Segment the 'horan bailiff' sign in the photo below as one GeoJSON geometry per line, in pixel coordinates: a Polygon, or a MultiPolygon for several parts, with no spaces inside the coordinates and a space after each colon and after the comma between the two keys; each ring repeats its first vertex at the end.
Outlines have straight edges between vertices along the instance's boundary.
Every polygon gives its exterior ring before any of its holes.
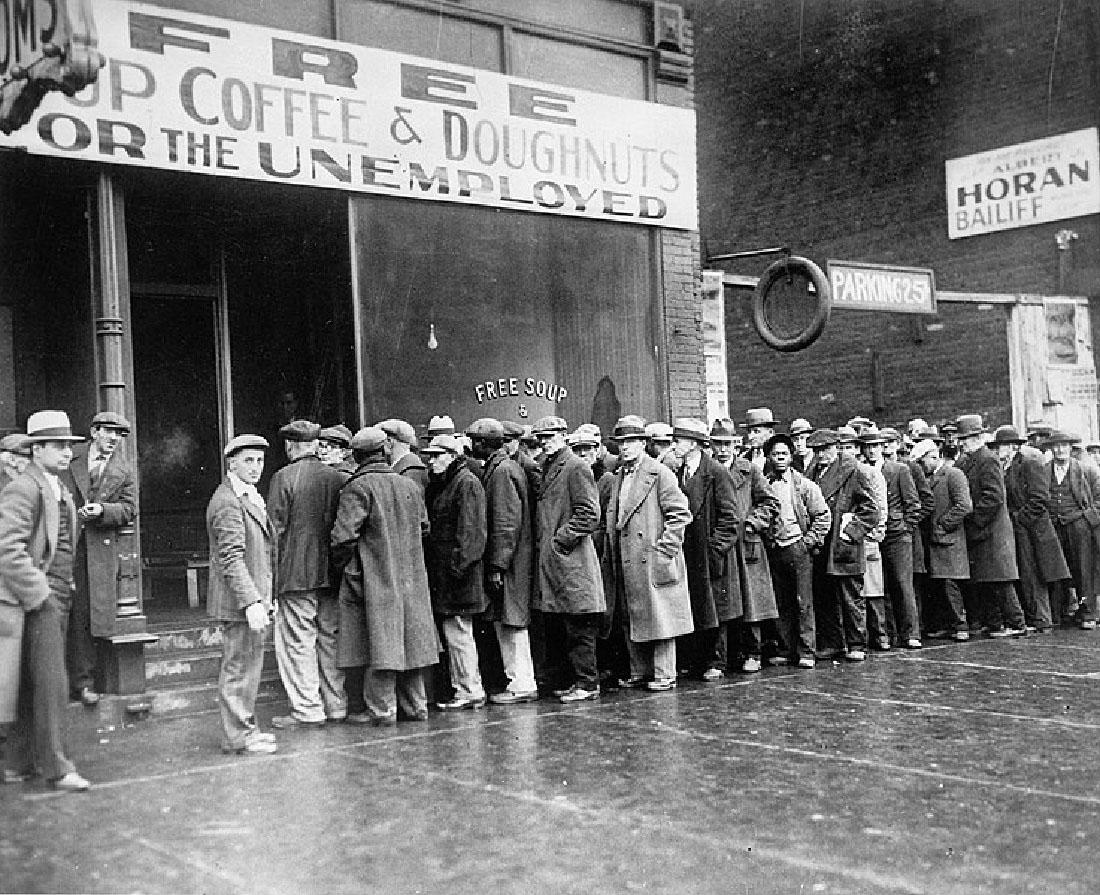
{"type": "Polygon", "coordinates": [[[690,110],[586,92],[457,65],[120,0],[102,0],[95,5],[100,48],[108,63],[97,84],[71,98],[48,96],[26,128],[0,142],[0,146],[20,146],[34,153],[164,169],[696,230],[695,114],[690,110]]]}
{"type": "Polygon", "coordinates": [[[849,309],[921,314],[936,313],[936,304],[934,275],[932,269],[890,266],[831,260],[827,262],[827,272],[834,307],[849,309]]]}
{"type": "Polygon", "coordinates": [[[946,161],[946,178],[949,238],[953,239],[1061,220],[1100,212],[1100,146],[1096,127],[946,161]]]}

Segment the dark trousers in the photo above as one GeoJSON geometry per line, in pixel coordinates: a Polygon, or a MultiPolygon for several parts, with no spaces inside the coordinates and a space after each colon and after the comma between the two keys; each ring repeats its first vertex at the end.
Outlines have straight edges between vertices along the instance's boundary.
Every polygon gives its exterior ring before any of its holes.
{"type": "Polygon", "coordinates": [[[1052,625],[1052,620],[1049,588],[1040,570],[1031,538],[1027,530],[1020,526],[1014,527],[1016,539],[1016,554],[1020,578],[1017,584],[1020,601],[1025,615],[1026,622],[1040,630],[1049,629],[1052,625]]]}
{"type": "Polygon", "coordinates": [[[1075,585],[1080,603],[1078,612],[1079,620],[1098,620],[1097,588],[1094,579],[1094,545],[1091,528],[1083,518],[1070,522],[1064,523],[1055,518],[1054,525],[1075,585]]]}
{"type": "Polygon", "coordinates": [[[796,662],[800,658],[814,658],[816,650],[816,626],[813,599],[813,569],[812,560],[803,540],[785,547],[775,547],[768,550],[768,557],[779,616],[776,626],[779,644],[778,654],[796,662]]]}
{"type": "Polygon", "coordinates": [[[75,770],[73,763],[66,757],[62,734],[62,725],[66,707],[68,686],[65,665],[65,648],[68,607],[52,595],[40,609],[25,614],[22,647],[21,677],[16,718],[10,728],[6,745],[5,766],[12,770],[28,772],[38,768],[46,779],[57,779],[75,770]]]}
{"type": "Polygon", "coordinates": [[[916,597],[914,585],[912,534],[890,534],[880,545],[883,567],[886,594],[891,604],[897,640],[902,644],[909,639],[919,639],[920,635],[916,597]]]}
{"type": "Polygon", "coordinates": [[[824,575],[826,595],[822,613],[815,605],[816,619],[819,631],[829,630],[830,635],[828,643],[840,642],[840,649],[865,651],[867,646],[866,602],[862,595],[863,576],[824,575]]]}
{"type": "Polygon", "coordinates": [[[1007,581],[995,582],[971,582],[968,589],[973,595],[974,601],[987,625],[994,630],[1004,626],[1015,629],[1024,629],[1026,622],[1013,582],[1007,581]]]}
{"type": "Polygon", "coordinates": [[[585,614],[561,614],[560,618],[564,631],[565,664],[568,668],[573,684],[585,690],[598,690],[598,673],[596,657],[596,644],[598,631],[603,617],[603,613],[587,613],[585,614]]]}
{"type": "Polygon", "coordinates": [[[930,578],[928,582],[929,586],[928,601],[927,626],[932,631],[950,630],[957,633],[967,631],[967,612],[962,592],[957,581],[952,579],[930,578]]]}
{"type": "Polygon", "coordinates": [[[66,640],[66,660],[70,693],[77,693],[85,687],[94,688],[94,671],[96,663],[96,645],[91,633],[90,595],[88,585],[86,548],[83,536],[79,542],[74,558],[76,585],[71,605],[66,640]]]}

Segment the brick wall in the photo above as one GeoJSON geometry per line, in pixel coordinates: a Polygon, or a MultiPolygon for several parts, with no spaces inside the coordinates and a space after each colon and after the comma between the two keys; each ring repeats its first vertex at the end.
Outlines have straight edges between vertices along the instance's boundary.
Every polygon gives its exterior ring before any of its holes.
{"type": "MultiPolygon", "coordinates": [[[[947,239],[944,161],[949,158],[1096,125],[1100,119],[1097,36],[1100,13],[1097,4],[1071,0],[1060,6],[1059,0],[874,0],[696,0],[692,11],[695,24],[701,223],[705,255],[785,244],[823,265],[828,258],[932,267],[940,290],[1056,294],[1060,291],[1054,232],[1066,226],[1078,231],[1070,280],[1075,290],[1100,294],[1100,227],[1095,216],[957,240],[947,239]]],[[[929,401],[944,414],[985,408],[1000,419],[1007,418],[1008,392],[1003,310],[946,306],[921,343],[914,344],[910,319],[864,312],[837,312],[821,343],[786,357],[769,351],[755,338],[744,302],[729,301],[731,407],[753,406],[761,392],[748,384],[761,376],[786,379],[791,395],[812,394],[822,416],[837,419],[872,405],[868,357],[877,350],[884,373],[887,409],[877,415],[895,419],[918,414],[929,401]],[[819,398],[836,394],[835,417],[819,398]],[[966,392],[951,384],[969,380],[979,383],[966,392]]],[[[777,383],[765,391],[776,410],[796,404],[777,383]]],[[[728,272],[760,275],[766,260],[721,265],[728,272]]]]}

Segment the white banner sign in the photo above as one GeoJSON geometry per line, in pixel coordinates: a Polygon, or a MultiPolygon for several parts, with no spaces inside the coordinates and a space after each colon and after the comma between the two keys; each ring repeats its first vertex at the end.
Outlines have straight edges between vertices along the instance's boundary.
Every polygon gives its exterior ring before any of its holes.
{"type": "Polygon", "coordinates": [[[109,60],[97,83],[71,99],[49,95],[30,122],[0,145],[22,147],[33,153],[171,170],[696,230],[695,116],[691,110],[586,92],[445,63],[120,0],[102,0],[94,5],[101,49],[109,60]]]}
{"type": "Polygon", "coordinates": [[[1061,220],[1100,212],[1100,146],[1096,127],[946,161],[946,179],[949,238],[953,239],[1061,220]]]}

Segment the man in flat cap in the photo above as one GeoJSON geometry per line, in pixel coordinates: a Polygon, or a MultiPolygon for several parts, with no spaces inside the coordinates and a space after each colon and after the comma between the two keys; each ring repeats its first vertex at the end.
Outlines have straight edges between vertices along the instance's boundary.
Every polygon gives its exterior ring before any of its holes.
{"type": "Polygon", "coordinates": [[[343,667],[367,667],[363,693],[368,721],[377,726],[393,726],[398,720],[425,721],[429,717],[424,670],[439,660],[439,641],[432,614],[432,606],[422,541],[429,527],[421,489],[411,478],[398,474],[385,460],[386,431],[368,426],[356,433],[351,443],[358,470],[342,491],[330,541],[334,566],[340,573],[339,664],[343,667]]]}
{"type": "Polygon", "coordinates": [[[596,698],[599,694],[596,642],[606,608],[600,567],[592,537],[600,521],[599,499],[591,468],[570,451],[566,443],[567,423],[562,417],[548,416],[537,420],[532,430],[544,454],[543,477],[537,512],[537,608],[560,619],[564,632],[564,656],[570,680],[554,692],[564,703],[596,698]]]}
{"type": "Polygon", "coordinates": [[[73,434],[66,413],[46,410],[32,414],[27,423],[27,437],[31,443],[32,463],[0,492],[0,672],[0,722],[12,721],[5,746],[3,783],[27,782],[39,771],[55,789],[68,792],[86,791],[90,786],[66,755],[62,729],[66,701],[65,632],[73,589],[73,571],[79,522],[72,496],[61,480],[72,458],[72,444],[84,440],[73,434]],[[18,650],[19,664],[13,669],[12,659],[18,650]]]}
{"type": "Polygon", "coordinates": [[[1076,613],[1076,621],[1083,630],[1095,629],[1097,618],[1097,590],[1100,586],[1096,576],[1095,559],[1095,537],[1100,528],[1100,474],[1091,466],[1080,462],[1071,456],[1072,446],[1081,440],[1074,435],[1054,429],[1043,444],[1053,455],[1048,474],[1050,514],[1072,576],[1072,587],[1067,580],[1061,589],[1060,599],[1054,601],[1051,607],[1058,623],[1076,613]]]}
{"type": "Polygon", "coordinates": [[[120,543],[120,535],[132,526],[136,515],[134,466],[123,456],[122,443],[132,430],[129,422],[119,413],[104,411],[95,415],[90,426],[91,443],[74,448],[73,460],[63,478],[74,497],[82,527],[78,540],[74,570],[76,585],[67,634],[67,649],[70,695],[88,705],[95,705],[100,699],[94,688],[93,673],[96,660],[95,638],[105,638],[113,633],[119,594],[120,570],[120,552],[132,552],[132,546],[120,543]]]}
{"type": "Polygon", "coordinates": [[[263,669],[264,635],[274,609],[273,578],[277,562],[276,534],[269,520],[265,503],[255,486],[262,476],[268,442],[261,435],[241,434],[231,439],[224,450],[228,473],[211,497],[206,513],[210,560],[207,615],[222,624],[222,657],[218,683],[223,752],[243,755],[275,753],[276,747],[274,735],[261,731],[255,719],[255,704],[263,669]]]}
{"type": "Polygon", "coordinates": [[[355,464],[351,457],[350,445],[352,433],[343,423],[334,426],[321,428],[318,437],[318,444],[317,455],[324,464],[335,468],[349,476],[355,472],[355,464]]]}
{"type": "Polygon", "coordinates": [[[392,418],[381,422],[377,425],[387,436],[383,450],[387,461],[396,473],[410,479],[424,492],[427,488],[429,476],[427,466],[414,449],[417,444],[417,438],[414,427],[406,421],[392,418]]]}
{"type": "Polygon", "coordinates": [[[272,718],[272,726],[278,729],[322,727],[327,720],[342,721],[347,715],[348,706],[344,691],[344,677],[336,662],[338,611],[335,589],[330,570],[329,541],[340,491],[350,477],[339,469],[322,463],[317,453],[321,426],[306,420],[295,420],[280,428],[288,463],[273,474],[268,491],[267,512],[275,534],[278,556],[275,649],[280,677],[288,696],[289,713],[272,718]]]}
{"type": "Polygon", "coordinates": [[[26,435],[19,433],[11,433],[0,439],[0,490],[15,478],[22,474],[31,461],[31,442],[26,435]]]}
{"type": "Polygon", "coordinates": [[[504,426],[493,418],[483,418],[473,422],[465,431],[471,440],[473,456],[483,462],[481,477],[486,497],[487,542],[484,557],[485,584],[490,603],[490,609],[507,683],[505,691],[491,694],[490,702],[507,705],[538,700],[538,691],[528,629],[531,623],[534,550],[529,490],[526,477],[519,465],[509,458],[503,446],[504,426]]]}

